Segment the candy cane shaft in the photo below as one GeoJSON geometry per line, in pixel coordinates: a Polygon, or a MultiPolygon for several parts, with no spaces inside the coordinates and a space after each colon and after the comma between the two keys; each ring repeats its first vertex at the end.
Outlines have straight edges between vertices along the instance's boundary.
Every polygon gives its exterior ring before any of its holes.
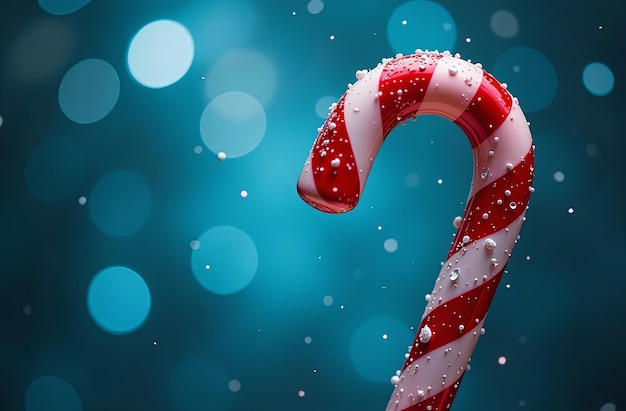
{"type": "Polygon", "coordinates": [[[465,133],[472,147],[474,162],[473,178],[466,207],[455,237],[431,294],[427,295],[427,304],[415,339],[409,350],[403,368],[391,379],[395,387],[387,407],[388,411],[424,410],[437,411],[449,409],[467,367],[473,349],[480,335],[487,311],[519,233],[532,188],[534,149],[528,123],[515,98],[478,64],[472,64],[448,53],[418,51],[413,55],[386,59],[371,71],[357,71],[357,80],[331,109],[310,152],[298,181],[297,189],[301,197],[312,206],[325,212],[338,213],[352,210],[359,200],[377,152],[391,130],[408,119],[423,114],[441,115],[457,124],[465,133]]]}

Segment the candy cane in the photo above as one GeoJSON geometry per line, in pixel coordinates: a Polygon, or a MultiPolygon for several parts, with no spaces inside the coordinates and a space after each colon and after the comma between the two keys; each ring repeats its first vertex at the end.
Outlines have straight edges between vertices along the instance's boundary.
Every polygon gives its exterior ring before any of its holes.
{"type": "Polygon", "coordinates": [[[322,211],[336,213],[348,211],[356,206],[376,155],[385,138],[396,125],[421,114],[432,114],[442,116],[456,123],[466,134],[472,147],[474,162],[473,179],[463,218],[455,221],[457,233],[431,293],[427,296],[427,304],[415,339],[408,352],[403,368],[391,379],[395,387],[386,410],[449,410],[478,338],[482,333],[485,316],[520,230],[532,188],[534,149],[527,121],[515,98],[479,64],[473,64],[447,52],[442,53],[417,50],[415,54],[383,60],[375,69],[356,71],[357,80],[331,109],[327,119],[321,128],[298,181],[298,192],[307,203],[322,211]]]}

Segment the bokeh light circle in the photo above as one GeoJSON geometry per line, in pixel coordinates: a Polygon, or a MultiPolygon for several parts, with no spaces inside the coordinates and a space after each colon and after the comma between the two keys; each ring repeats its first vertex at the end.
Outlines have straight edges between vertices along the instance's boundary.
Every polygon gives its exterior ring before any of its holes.
{"type": "Polygon", "coordinates": [[[136,173],[128,170],[117,170],[105,175],[95,184],[90,193],[88,205],[90,216],[93,222],[103,233],[115,237],[127,236],[136,232],[146,221],[150,215],[152,202],[149,189],[144,179],[136,173]]]}
{"type": "Polygon", "coordinates": [[[223,295],[233,294],[248,286],[256,274],[258,263],[257,249],[253,240],[243,231],[235,227],[223,225],[214,227],[202,234],[198,240],[199,244],[198,248],[191,251],[191,268],[195,277],[203,287],[212,292],[223,295]]]}
{"type": "Polygon", "coordinates": [[[323,119],[327,118],[329,113],[329,109],[331,105],[337,102],[338,98],[331,96],[323,96],[316,102],[315,107],[315,112],[317,116],[323,119]]]}
{"type": "Polygon", "coordinates": [[[396,239],[392,238],[389,238],[384,241],[383,246],[385,251],[389,253],[393,253],[397,251],[398,247],[398,243],[396,239]]]}
{"type": "Polygon", "coordinates": [[[604,96],[610,93],[613,89],[615,80],[612,70],[604,64],[599,62],[592,62],[584,68],[582,76],[583,84],[589,92],[597,96],[604,96]]]}
{"type": "Polygon", "coordinates": [[[118,266],[113,266],[100,271],[92,280],[88,288],[87,297],[87,304],[90,315],[96,324],[105,331],[116,335],[129,333],[137,329],[145,322],[151,307],[151,298],[149,289],[141,276],[129,268],[118,266]]]}
{"type": "Polygon", "coordinates": [[[157,20],[146,25],[137,32],[131,41],[128,49],[127,62],[129,70],[133,78],[143,85],[150,88],[161,88],[173,84],[182,78],[188,71],[194,58],[194,41],[186,27],[179,23],[171,20],[157,20]]]}
{"type": "Polygon", "coordinates": [[[69,14],[75,12],[79,10],[88,4],[92,0],[38,0],[40,7],[45,11],[51,14],[56,15],[64,15],[69,14]]]}
{"type": "Polygon", "coordinates": [[[504,38],[511,38],[516,36],[518,32],[519,28],[519,24],[516,17],[510,12],[506,10],[500,10],[495,12],[492,16],[490,20],[490,26],[493,32],[498,36],[504,38]]]}
{"type": "Polygon", "coordinates": [[[64,138],[50,138],[42,141],[31,151],[26,162],[25,171],[25,179],[26,185],[31,194],[41,201],[48,202],[60,201],[66,198],[76,191],[84,177],[86,164],[83,153],[71,140],[64,138]]]}
{"type": "Polygon", "coordinates": [[[241,389],[241,383],[239,380],[235,379],[228,381],[228,386],[230,391],[235,392],[239,392],[241,389]]]}
{"type": "Polygon", "coordinates": [[[555,97],[557,89],[557,76],[555,68],[549,59],[542,53],[532,48],[524,46],[518,46],[506,50],[497,57],[492,72],[497,79],[508,84],[508,88],[520,101],[521,108],[528,112],[536,112],[548,106],[555,97]]]}
{"type": "Polygon", "coordinates": [[[51,17],[40,20],[36,20],[22,29],[19,33],[3,58],[3,63],[6,64],[13,77],[20,82],[29,86],[44,82],[54,76],[63,68],[74,51],[76,40],[72,27],[51,17]]]}
{"type": "Polygon", "coordinates": [[[434,50],[453,50],[456,44],[457,28],[454,20],[448,11],[437,3],[426,0],[416,0],[403,3],[394,10],[387,23],[387,37],[392,48],[395,53],[411,54],[418,48],[434,50]]]}
{"type": "Polygon", "coordinates": [[[230,383],[222,364],[210,358],[199,357],[184,359],[174,370],[171,377],[169,397],[172,409],[176,411],[196,411],[219,410],[228,410],[234,398],[230,389],[230,383]]]}
{"type": "Polygon", "coordinates": [[[108,115],[118,101],[120,90],[120,80],[115,70],[108,62],[98,59],[87,59],[78,63],[68,70],[61,82],[58,93],[58,99],[61,110],[71,120],[80,124],[86,124],[95,122],[108,115]]]}
{"type": "Polygon", "coordinates": [[[254,33],[258,33],[257,28],[258,11],[252,6],[248,0],[228,0],[230,1],[192,2],[186,4],[185,10],[180,19],[193,34],[195,47],[194,62],[201,64],[214,64],[217,58],[231,51],[248,44],[254,33]]]}
{"type": "Polygon", "coordinates": [[[323,1],[319,0],[310,0],[307,5],[307,11],[312,14],[318,14],[322,12],[324,7],[324,5],[323,1]]]}
{"type": "Polygon", "coordinates": [[[411,345],[413,334],[408,327],[393,318],[383,317],[376,317],[362,323],[352,334],[349,345],[349,356],[356,371],[365,379],[372,382],[387,382],[402,362],[402,353],[406,352],[407,346],[411,345]]]}
{"type": "Polygon", "coordinates": [[[617,409],[615,403],[610,402],[608,403],[603,404],[599,410],[600,411],[616,411],[617,409]]]}
{"type": "Polygon", "coordinates": [[[55,411],[59,410],[68,411],[82,411],[83,407],[80,397],[72,386],[64,380],[55,376],[42,376],[32,381],[28,386],[25,392],[25,411],[55,411]]]}
{"type": "Polygon", "coordinates": [[[247,154],[259,145],[264,136],[266,129],[266,116],[264,108],[254,97],[242,92],[234,91],[219,95],[206,106],[201,116],[200,123],[200,134],[205,145],[214,153],[225,152],[229,158],[236,158],[247,154]]]}
{"type": "Polygon", "coordinates": [[[220,57],[212,66],[206,80],[206,90],[208,98],[213,98],[221,94],[232,91],[244,92],[252,96],[265,106],[272,98],[276,90],[278,76],[275,64],[265,55],[253,50],[236,50],[227,53],[220,57]]]}

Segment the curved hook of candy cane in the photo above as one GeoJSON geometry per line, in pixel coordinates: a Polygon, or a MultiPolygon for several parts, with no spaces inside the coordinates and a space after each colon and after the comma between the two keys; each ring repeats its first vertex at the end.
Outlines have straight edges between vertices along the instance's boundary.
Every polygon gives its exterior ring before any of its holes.
{"type": "Polygon", "coordinates": [[[528,123],[515,98],[497,81],[478,64],[473,64],[447,52],[442,53],[417,50],[415,54],[384,60],[371,71],[357,71],[357,80],[331,109],[311,150],[297,184],[298,193],[310,205],[325,212],[336,213],[348,211],[356,207],[375,157],[385,138],[395,126],[418,115],[431,114],[442,116],[457,124],[465,133],[471,144],[474,160],[474,172],[468,201],[454,240],[431,293],[414,342],[406,355],[404,366],[392,379],[395,388],[386,410],[447,410],[451,404],[482,328],[487,311],[519,233],[532,188],[534,149],[528,123]]]}

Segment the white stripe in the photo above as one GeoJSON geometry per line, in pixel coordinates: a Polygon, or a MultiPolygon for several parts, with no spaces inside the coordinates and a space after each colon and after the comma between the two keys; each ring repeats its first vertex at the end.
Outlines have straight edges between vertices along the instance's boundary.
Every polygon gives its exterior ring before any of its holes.
{"type": "Polygon", "coordinates": [[[483,71],[481,67],[463,60],[446,55],[440,58],[434,71],[420,108],[418,114],[432,114],[439,115],[454,121],[466,110],[480,86],[483,76],[483,71]]]}
{"type": "MultiPolygon", "coordinates": [[[[317,203],[325,205],[325,201],[321,198],[317,190],[314,179],[313,171],[311,167],[312,161],[312,156],[313,148],[312,148],[308,155],[308,156],[298,180],[297,184],[298,190],[310,198],[315,198],[317,203]]],[[[314,148],[317,143],[317,138],[313,146],[314,148]]]]}
{"type": "Polygon", "coordinates": [[[397,411],[405,409],[427,398],[434,396],[457,382],[462,376],[470,359],[473,349],[479,337],[483,322],[482,321],[459,338],[444,346],[435,349],[426,356],[422,356],[407,366],[400,375],[400,381],[395,387],[390,400],[385,411],[397,411]],[[424,393],[423,397],[419,397],[420,389],[424,393]]]}
{"type": "Polygon", "coordinates": [[[486,139],[473,149],[473,156],[475,163],[474,173],[469,198],[483,188],[502,176],[507,172],[507,164],[518,165],[531,148],[532,142],[530,130],[526,118],[515,99],[511,110],[506,120],[486,139]],[[481,175],[485,171],[487,178],[483,179],[481,175]]]}
{"type": "MultiPolygon", "coordinates": [[[[480,286],[486,282],[494,278],[501,269],[507,263],[510,253],[513,248],[523,221],[523,214],[505,228],[484,238],[474,240],[451,256],[444,264],[435,283],[429,302],[425,309],[422,320],[428,316],[435,308],[451,300],[480,286]],[[495,249],[490,250],[485,247],[485,242],[487,238],[495,241],[496,245],[495,249]],[[458,278],[452,280],[451,274],[458,274],[458,278]],[[496,259],[496,265],[491,262],[492,257],[496,259]],[[458,273],[454,271],[458,268],[458,273]]],[[[488,223],[488,219],[484,221],[488,223]]]]}
{"type": "Polygon", "coordinates": [[[359,80],[347,91],[344,102],[344,116],[346,129],[351,143],[357,167],[359,171],[360,192],[362,192],[375,157],[383,142],[383,132],[380,105],[377,93],[383,65],[379,65],[359,80]]]}

